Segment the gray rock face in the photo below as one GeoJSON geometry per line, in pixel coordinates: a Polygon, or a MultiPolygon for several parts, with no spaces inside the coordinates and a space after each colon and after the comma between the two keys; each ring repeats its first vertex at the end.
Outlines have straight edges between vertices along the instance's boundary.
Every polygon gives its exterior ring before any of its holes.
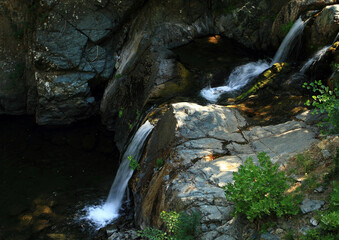
{"type": "Polygon", "coordinates": [[[37,84],[39,100],[37,111],[36,118],[38,124],[65,124],[73,122],[73,121],[89,117],[95,112],[95,99],[91,96],[88,81],[96,75],[92,73],[76,73],[57,75],[52,75],[49,73],[40,73],[35,76],[37,76],[37,84]]]}
{"type": "Polygon", "coordinates": [[[267,49],[271,46],[270,40],[266,34],[270,31],[276,15],[280,10],[288,1],[284,0],[277,1],[255,0],[253,1],[238,1],[237,3],[229,4],[228,2],[227,6],[218,6],[216,9],[216,25],[221,34],[234,39],[248,47],[254,49],[267,49]]]}
{"type": "Polygon", "coordinates": [[[303,214],[307,213],[320,209],[325,203],[325,201],[320,200],[316,200],[307,199],[303,200],[302,205],[301,204],[300,208],[303,214]]]}
{"type": "Polygon", "coordinates": [[[45,64],[47,63],[53,67],[57,69],[69,69],[77,67],[81,61],[82,53],[84,49],[88,39],[87,37],[78,31],[71,25],[59,16],[55,15],[51,17],[53,20],[50,31],[38,31],[36,41],[41,44],[40,49],[43,51],[36,53],[35,58],[36,64],[45,64]]]}
{"type": "Polygon", "coordinates": [[[3,0],[0,4],[0,114],[25,114],[27,105],[27,89],[29,85],[26,81],[25,74],[25,49],[23,39],[17,36],[18,34],[13,27],[14,23],[22,18],[22,14],[18,13],[11,15],[8,14],[9,11],[3,0]]]}
{"type": "Polygon", "coordinates": [[[281,238],[275,235],[268,233],[263,233],[265,234],[261,234],[260,239],[265,240],[281,240],[281,238]]]}
{"type": "Polygon", "coordinates": [[[324,8],[323,9],[316,18],[314,23],[311,28],[311,42],[317,45],[324,46],[332,43],[337,34],[339,30],[339,4],[328,6],[324,8]]]}
{"type": "Polygon", "coordinates": [[[137,203],[140,208],[136,209],[138,222],[142,225],[157,224],[161,221],[157,218],[162,210],[170,210],[198,211],[202,217],[202,234],[199,239],[238,239],[241,226],[231,215],[233,207],[226,199],[222,187],[232,181],[233,174],[248,157],[256,158],[257,152],[266,151],[273,160],[280,163],[284,163],[290,155],[300,152],[315,142],[316,132],[303,122],[290,121],[283,124],[261,127],[254,127],[246,131],[242,130],[246,125],[246,121],[237,110],[217,105],[202,106],[192,103],[183,102],[172,104],[172,108],[162,120],[161,125],[169,127],[157,127],[152,135],[146,156],[144,165],[149,165],[151,159],[163,156],[163,152],[167,152],[170,156],[166,160],[163,169],[159,172],[145,172],[137,177],[140,179],[139,188],[133,191],[141,191],[136,195],[137,203]],[[151,212],[155,214],[150,218],[151,212]],[[163,142],[159,146],[159,141],[163,142]]]}
{"type": "Polygon", "coordinates": [[[51,7],[46,22],[37,29],[33,53],[38,91],[38,106],[36,112],[36,116],[38,124],[65,124],[88,117],[99,112],[95,102],[100,100],[101,96],[95,96],[99,99],[94,99],[93,94],[96,90],[89,87],[91,81],[94,87],[103,86],[113,73],[115,62],[113,54],[121,40],[120,33],[112,36],[113,32],[122,24],[122,20],[136,1],[129,1],[121,5],[118,1],[98,1],[94,0],[86,1],[78,1],[68,0],[63,2],[47,1],[41,2],[51,7]]]}

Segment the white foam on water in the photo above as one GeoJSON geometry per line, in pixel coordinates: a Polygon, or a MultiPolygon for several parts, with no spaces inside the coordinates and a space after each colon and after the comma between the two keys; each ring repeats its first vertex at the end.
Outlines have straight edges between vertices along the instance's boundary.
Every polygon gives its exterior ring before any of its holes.
{"type": "Polygon", "coordinates": [[[85,207],[84,210],[86,213],[86,215],[80,219],[84,219],[88,221],[93,225],[94,225],[96,229],[100,229],[119,217],[119,213],[114,205],[110,204],[102,204],[104,205],[91,206],[85,207]]]}
{"type": "Polygon", "coordinates": [[[260,60],[256,62],[251,62],[241,66],[235,68],[230,75],[226,82],[226,86],[223,86],[212,88],[210,86],[202,89],[200,93],[202,97],[211,102],[214,103],[218,100],[221,95],[227,92],[235,91],[245,86],[248,82],[252,80],[259,75],[264,71],[270,67],[270,64],[266,61],[260,60]]]}

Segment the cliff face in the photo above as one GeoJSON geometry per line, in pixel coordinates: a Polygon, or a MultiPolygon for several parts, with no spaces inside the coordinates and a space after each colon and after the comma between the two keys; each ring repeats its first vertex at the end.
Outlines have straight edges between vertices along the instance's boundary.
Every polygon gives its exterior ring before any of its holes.
{"type": "Polygon", "coordinates": [[[171,1],[137,0],[120,1],[116,0],[103,0],[77,1],[73,0],[57,1],[50,0],[38,1],[32,0],[20,5],[17,1],[3,1],[1,16],[2,25],[0,83],[0,112],[8,114],[35,114],[37,124],[67,124],[100,113],[103,121],[109,128],[117,131],[118,146],[122,147],[138,115],[146,105],[162,101],[181,91],[187,91],[183,88],[182,77],[187,70],[177,62],[171,49],[188,43],[198,37],[217,34],[231,38],[247,47],[255,50],[270,51],[276,49],[284,36],[281,30],[283,26],[295,20],[301,14],[312,10],[321,12],[312,18],[312,22],[307,31],[308,46],[326,44],[332,41],[338,30],[337,16],[338,12],[337,5],[325,7],[335,4],[334,0],[310,1],[230,0],[190,1],[176,0],[171,1]],[[173,85],[173,91],[163,91],[173,85]]]}

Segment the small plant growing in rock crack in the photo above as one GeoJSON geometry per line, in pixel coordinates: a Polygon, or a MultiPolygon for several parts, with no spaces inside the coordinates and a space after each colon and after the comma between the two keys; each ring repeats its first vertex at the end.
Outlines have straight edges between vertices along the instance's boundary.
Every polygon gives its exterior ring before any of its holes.
{"type": "Polygon", "coordinates": [[[138,170],[140,169],[140,165],[137,161],[137,160],[132,157],[134,156],[128,156],[129,164],[129,165],[132,170],[138,170]]]}
{"type": "Polygon", "coordinates": [[[157,158],[156,162],[158,171],[161,167],[163,167],[164,163],[163,159],[161,158],[157,158]]]}
{"type": "Polygon", "coordinates": [[[122,118],[124,109],[125,108],[121,107],[118,114],[119,118],[122,118]]]}
{"type": "Polygon", "coordinates": [[[121,78],[122,75],[118,73],[118,74],[115,75],[115,79],[118,80],[120,78],[121,78]]]}
{"type": "Polygon", "coordinates": [[[152,240],[194,240],[199,232],[198,226],[200,225],[200,221],[201,217],[197,212],[193,212],[193,213],[189,215],[183,212],[179,213],[175,212],[176,211],[168,212],[162,211],[160,215],[161,219],[162,219],[166,226],[166,230],[164,231],[152,228],[147,228],[143,230],[138,231],[138,236],[146,238],[152,240]]]}
{"type": "Polygon", "coordinates": [[[299,210],[298,207],[298,203],[300,199],[296,200],[292,196],[285,194],[285,193],[289,186],[287,177],[284,172],[279,172],[278,169],[279,168],[278,164],[273,164],[265,152],[262,152],[257,155],[259,162],[259,166],[255,165],[252,158],[248,158],[243,165],[240,166],[238,172],[233,172],[233,177],[234,183],[228,183],[224,188],[226,198],[235,203],[235,208],[234,215],[240,215],[244,214],[250,221],[263,218],[264,216],[275,215],[279,217],[286,214],[297,214],[299,210]]]}
{"type": "Polygon", "coordinates": [[[319,95],[312,95],[313,100],[312,105],[310,100],[306,101],[305,105],[315,107],[311,114],[326,113],[328,115],[323,121],[318,124],[319,127],[324,127],[328,129],[320,132],[325,133],[339,133],[339,91],[337,87],[332,90],[331,91],[329,87],[322,84],[321,80],[310,83],[304,83],[303,87],[313,91],[315,93],[319,93],[319,95]]]}

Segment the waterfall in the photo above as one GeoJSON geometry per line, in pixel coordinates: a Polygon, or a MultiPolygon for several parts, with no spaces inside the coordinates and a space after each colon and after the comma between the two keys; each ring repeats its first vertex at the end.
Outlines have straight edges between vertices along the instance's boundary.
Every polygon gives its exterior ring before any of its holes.
{"type": "Polygon", "coordinates": [[[314,63],[318,61],[324,56],[326,52],[331,46],[331,45],[327,46],[326,46],[321,49],[314,54],[314,56],[307,61],[300,70],[301,73],[305,73],[314,63]]]}
{"type": "Polygon", "coordinates": [[[138,129],[132,140],[128,146],[122,158],[122,162],[120,165],[106,201],[103,205],[87,207],[85,208],[87,215],[83,219],[89,220],[91,222],[98,228],[102,227],[106,225],[110,222],[115,219],[119,216],[119,211],[121,207],[124,195],[129,181],[133,174],[133,170],[129,167],[129,163],[128,156],[132,156],[135,160],[139,161],[141,157],[144,144],[147,138],[151,132],[154,127],[148,120],[138,129]]]}
{"type": "Polygon", "coordinates": [[[307,21],[304,22],[300,17],[294,24],[284,39],[275,55],[273,59],[272,64],[280,62],[287,61],[286,60],[296,41],[303,31],[304,28],[307,21]]]}
{"type": "Polygon", "coordinates": [[[259,60],[255,62],[251,62],[244,65],[239,66],[234,69],[225,83],[225,86],[215,87],[213,88],[209,86],[201,90],[200,95],[210,102],[214,103],[218,100],[220,96],[226,92],[238,90],[249,83],[252,80],[274,64],[275,63],[285,61],[293,48],[296,40],[300,35],[303,31],[305,25],[307,21],[304,22],[300,17],[294,24],[284,39],[274,57],[271,63],[264,60],[259,60]]]}

